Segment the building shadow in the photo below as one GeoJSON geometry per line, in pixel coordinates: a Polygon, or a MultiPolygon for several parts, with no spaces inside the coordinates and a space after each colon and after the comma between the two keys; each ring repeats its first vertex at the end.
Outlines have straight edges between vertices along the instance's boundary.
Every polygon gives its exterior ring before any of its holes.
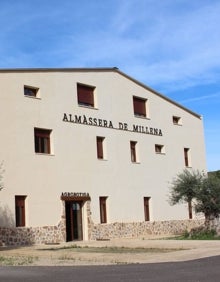
{"type": "Polygon", "coordinates": [[[14,215],[11,211],[9,207],[5,205],[6,206],[0,206],[0,251],[2,247],[3,248],[5,249],[5,248],[10,246],[10,248],[18,248],[19,246],[30,245],[32,244],[31,236],[32,230],[28,230],[27,228],[19,227],[15,227],[15,220],[14,215]]]}
{"type": "Polygon", "coordinates": [[[0,227],[13,227],[15,226],[15,222],[14,217],[11,211],[8,206],[3,206],[5,207],[0,207],[0,227]]]}

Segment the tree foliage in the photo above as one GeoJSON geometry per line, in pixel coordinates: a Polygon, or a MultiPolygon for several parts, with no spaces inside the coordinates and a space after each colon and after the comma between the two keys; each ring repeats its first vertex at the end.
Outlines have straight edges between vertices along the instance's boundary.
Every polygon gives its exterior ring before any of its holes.
{"type": "Polygon", "coordinates": [[[210,221],[211,219],[218,218],[220,214],[220,178],[219,178],[215,175],[209,175],[209,177],[206,177],[203,181],[203,182],[198,191],[196,197],[195,211],[204,213],[206,221],[210,221]]]}
{"type": "Polygon", "coordinates": [[[200,212],[204,213],[205,219],[208,225],[211,219],[219,218],[220,214],[220,171],[215,172],[207,175],[202,172],[193,170],[191,171],[186,169],[181,173],[179,173],[173,181],[171,187],[169,200],[171,205],[174,205],[181,202],[187,202],[190,208],[192,208],[192,202],[194,199],[194,203],[193,207],[196,212],[200,212]]]}
{"type": "Polygon", "coordinates": [[[212,176],[216,177],[220,179],[220,170],[216,170],[218,171],[212,171],[208,173],[208,176],[212,176]]]}
{"type": "Polygon", "coordinates": [[[190,171],[185,169],[182,173],[177,174],[177,175],[172,182],[171,186],[170,201],[171,205],[174,205],[178,203],[191,201],[196,195],[198,187],[200,186],[204,177],[204,174],[198,171],[190,171]]]}
{"type": "Polygon", "coordinates": [[[189,217],[190,218],[192,218],[192,201],[195,197],[196,199],[197,192],[201,184],[204,177],[204,173],[197,171],[192,170],[192,172],[186,169],[181,173],[177,174],[177,175],[173,180],[171,186],[170,195],[169,200],[171,205],[174,205],[180,203],[188,203],[189,217]]]}

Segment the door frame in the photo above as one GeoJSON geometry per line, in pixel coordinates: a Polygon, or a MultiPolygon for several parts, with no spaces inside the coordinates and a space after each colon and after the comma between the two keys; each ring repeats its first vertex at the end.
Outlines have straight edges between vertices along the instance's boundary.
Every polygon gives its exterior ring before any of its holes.
{"type": "Polygon", "coordinates": [[[90,207],[91,198],[90,197],[88,193],[84,193],[87,195],[85,196],[73,196],[70,194],[78,194],[76,193],[62,193],[61,197],[60,198],[63,202],[63,217],[65,221],[65,232],[64,236],[66,237],[66,241],[79,240],[88,240],[88,237],[90,237],[90,231],[86,229],[90,228],[89,227],[88,222],[91,216],[90,207]],[[70,231],[71,227],[70,228],[71,223],[70,220],[71,214],[69,210],[69,218],[66,209],[70,209],[71,208],[66,206],[73,204],[73,202],[77,202],[81,204],[80,206],[81,214],[81,235],[82,233],[81,239],[73,239],[73,233],[69,234],[74,230],[70,231]]]}
{"type": "Polygon", "coordinates": [[[83,215],[82,217],[83,202],[81,201],[65,201],[65,206],[66,226],[66,241],[83,240],[83,215]],[[75,209],[74,210],[74,205],[79,205],[79,210],[75,209]]]}

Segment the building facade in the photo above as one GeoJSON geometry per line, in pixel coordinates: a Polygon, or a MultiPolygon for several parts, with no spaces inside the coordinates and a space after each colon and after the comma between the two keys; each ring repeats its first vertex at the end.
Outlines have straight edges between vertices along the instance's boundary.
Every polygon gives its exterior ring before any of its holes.
{"type": "Polygon", "coordinates": [[[91,239],[93,226],[98,224],[105,225],[115,223],[144,222],[188,219],[187,205],[170,206],[168,202],[169,187],[173,177],[184,169],[197,169],[206,171],[205,150],[202,117],[185,108],[115,68],[102,68],[100,69],[18,69],[0,70],[0,93],[1,117],[0,122],[1,134],[0,159],[2,163],[4,188],[0,193],[0,227],[9,229],[60,227],[60,241],[85,240],[91,239]]]}

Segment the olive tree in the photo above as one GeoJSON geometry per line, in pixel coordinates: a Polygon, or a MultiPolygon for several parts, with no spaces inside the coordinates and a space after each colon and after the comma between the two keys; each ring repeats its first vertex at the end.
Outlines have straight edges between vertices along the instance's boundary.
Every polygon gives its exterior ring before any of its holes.
{"type": "Polygon", "coordinates": [[[173,205],[180,203],[187,203],[188,207],[189,219],[192,219],[192,213],[193,207],[192,203],[193,199],[196,199],[199,188],[202,184],[205,175],[204,173],[197,170],[190,170],[184,169],[183,172],[179,173],[173,180],[171,183],[169,199],[170,204],[173,205]]]}
{"type": "Polygon", "coordinates": [[[220,179],[220,170],[216,170],[218,171],[212,171],[208,173],[208,176],[214,176],[220,179]]]}
{"type": "Polygon", "coordinates": [[[169,201],[172,206],[179,203],[184,202],[188,203],[189,214],[189,218],[192,218],[192,209],[194,208],[195,212],[202,212],[205,217],[205,224],[208,229],[212,226],[215,219],[219,219],[220,215],[220,171],[215,172],[211,173],[205,174],[203,172],[185,169],[182,173],[177,174],[177,175],[173,180],[170,189],[169,201]],[[193,200],[193,205],[191,204],[193,200]]]}
{"type": "Polygon", "coordinates": [[[220,214],[220,177],[217,176],[219,175],[213,174],[209,174],[209,176],[204,179],[202,184],[199,188],[196,195],[195,211],[204,213],[205,219],[205,224],[209,227],[211,223],[211,221],[219,218],[220,214]]]}

